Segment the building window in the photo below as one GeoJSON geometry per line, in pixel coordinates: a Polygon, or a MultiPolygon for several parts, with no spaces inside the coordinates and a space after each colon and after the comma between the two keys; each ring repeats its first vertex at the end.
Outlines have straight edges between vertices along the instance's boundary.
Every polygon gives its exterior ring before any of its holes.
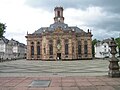
{"type": "Polygon", "coordinates": [[[78,54],[81,54],[81,41],[78,41],[78,54]]]}
{"type": "Polygon", "coordinates": [[[37,46],[37,55],[40,55],[40,46],[37,46]]]}
{"type": "Polygon", "coordinates": [[[34,55],[34,46],[31,46],[31,55],[34,55]]]}
{"type": "Polygon", "coordinates": [[[32,46],[34,43],[35,42],[31,42],[32,46]]]}
{"type": "Polygon", "coordinates": [[[68,44],[65,44],[65,55],[68,55],[68,44]]]}
{"type": "Polygon", "coordinates": [[[44,47],[44,52],[46,55],[46,49],[44,47]]]}
{"type": "Polygon", "coordinates": [[[66,39],[65,42],[65,55],[68,55],[69,53],[68,41],[68,39],[66,39]]]}
{"type": "Polygon", "coordinates": [[[57,12],[58,16],[59,18],[60,16],[60,11],[57,12]]]}
{"type": "Polygon", "coordinates": [[[72,53],[74,53],[74,46],[72,46],[72,53]]]}
{"type": "Polygon", "coordinates": [[[37,55],[40,55],[40,42],[37,42],[37,55]]]}
{"type": "Polygon", "coordinates": [[[51,40],[49,40],[49,54],[52,55],[53,55],[53,41],[51,40]]]}
{"type": "Polygon", "coordinates": [[[106,48],[106,45],[104,45],[104,48],[106,48]]]}
{"type": "Polygon", "coordinates": [[[88,48],[87,41],[85,41],[84,44],[84,52],[86,58],[88,53],[88,48]]]}
{"type": "Polygon", "coordinates": [[[51,44],[49,44],[49,54],[52,55],[53,55],[53,45],[51,44]]]}
{"type": "Polygon", "coordinates": [[[38,46],[40,43],[41,42],[37,42],[38,46]]]}

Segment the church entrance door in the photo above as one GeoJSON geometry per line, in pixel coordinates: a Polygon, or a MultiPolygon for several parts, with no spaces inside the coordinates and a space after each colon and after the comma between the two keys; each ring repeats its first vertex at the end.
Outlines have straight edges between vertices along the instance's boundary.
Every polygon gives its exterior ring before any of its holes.
{"type": "Polygon", "coordinates": [[[61,53],[57,53],[57,60],[60,60],[61,58],[61,53]]]}

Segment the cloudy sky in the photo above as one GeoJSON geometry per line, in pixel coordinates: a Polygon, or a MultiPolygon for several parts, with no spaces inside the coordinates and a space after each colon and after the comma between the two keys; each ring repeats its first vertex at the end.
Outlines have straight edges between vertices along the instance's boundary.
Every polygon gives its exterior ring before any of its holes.
{"type": "Polygon", "coordinates": [[[115,37],[119,37],[120,35],[120,0],[0,0],[0,22],[5,23],[7,27],[6,32],[4,35],[6,38],[10,39],[12,38],[26,44],[26,40],[25,36],[27,33],[33,33],[33,32],[41,27],[45,27],[48,26],[54,22],[53,20],[54,16],[54,11],[53,11],[55,6],[60,6],[64,7],[64,11],[65,23],[66,23],[70,26],[77,26],[85,31],[87,31],[88,28],[92,30],[93,35],[93,39],[95,38],[101,40],[106,38],[115,37]]]}

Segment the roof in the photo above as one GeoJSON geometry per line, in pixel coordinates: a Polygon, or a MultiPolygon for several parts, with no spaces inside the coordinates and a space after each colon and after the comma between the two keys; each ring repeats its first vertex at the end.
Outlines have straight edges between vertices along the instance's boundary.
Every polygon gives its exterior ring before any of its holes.
{"type": "Polygon", "coordinates": [[[39,34],[46,31],[53,31],[57,29],[57,28],[61,28],[65,31],[74,30],[76,32],[84,32],[84,31],[76,26],[70,27],[66,24],[61,22],[56,22],[52,24],[48,27],[42,27],[33,33],[34,34],[39,34]]]}
{"type": "Polygon", "coordinates": [[[6,44],[10,41],[4,37],[1,37],[0,40],[3,40],[5,42],[3,43],[7,43],[6,44]]]}
{"type": "Polygon", "coordinates": [[[99,46],[105,43],[107,43],[109,45],[111,41],[111,39],[107,38],[109,39],[105,39],[102,41],[100,41],[95,44],[97,46],[99,46]]]}

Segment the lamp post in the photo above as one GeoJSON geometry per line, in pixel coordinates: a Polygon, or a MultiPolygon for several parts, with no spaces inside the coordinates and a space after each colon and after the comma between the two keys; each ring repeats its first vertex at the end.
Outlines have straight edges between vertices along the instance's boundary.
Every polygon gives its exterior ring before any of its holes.
{"type": "Polygon", "coordinates": [[[111,60],[109,60],[110,64],[109,65],[109,70],[108,75],[111,77],[120,77],[119,64],[118,65],[119,60],[115,57],[116,52],[117,53],[116,49],[117,45],[115,42],[114,38],[112,38],[112,40],[109,46],[111,49],[110,54],[111,52],[112,56],[111,60]]]}

